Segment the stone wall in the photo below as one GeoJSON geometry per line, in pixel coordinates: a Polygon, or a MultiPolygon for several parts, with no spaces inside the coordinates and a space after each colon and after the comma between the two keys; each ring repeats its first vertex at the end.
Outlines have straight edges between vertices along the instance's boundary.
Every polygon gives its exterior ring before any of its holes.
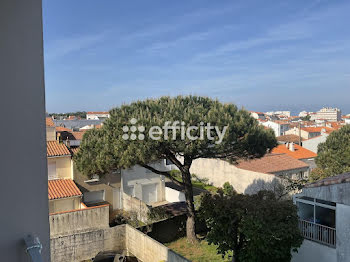
{"type": "Polygon", "coordinates": [[[95,257],[99,252],[104,251],[109,251],[111,250],[122,253],[125,249],[125,225],[115,227],[103,229],[92,230],[73,234],[64,236],[59,236],[51,237],[50,241],[51,253],[51,262],[79,262],[84,260],[88,260],[95,257]]]}
{"type": "Polygon", "coordinates": [[[63,236],[68,234],[72,234],[78,232],[94,229],[101,229],[109,227],[109,205],[102,205],[104,206],[99,206],[76,210],[64,212],[50,214],[49,218],[50,228],[50,237],[63,236]]]}
{"type": "Polygon", "coordinates": [[[123,192],[122,195],[122,199],[123,207],[122,205],[123,210],[130,212],[135,212],[137,215],[137,219],[145,223],[147,222],[148,218],[148,213],[150,209],[150,207],[148,206],[142,201],[134,197],[132,197],[127,194],[123,192]]]}

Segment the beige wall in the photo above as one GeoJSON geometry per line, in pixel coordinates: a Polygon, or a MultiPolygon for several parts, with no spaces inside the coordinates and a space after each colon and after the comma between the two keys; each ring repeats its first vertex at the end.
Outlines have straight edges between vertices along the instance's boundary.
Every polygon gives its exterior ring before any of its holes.
{"type": "Polygon", "coordinates": [[[122,204],[123,210],[130,212],[135,212],[137,215],[137,219],[145,223],[147,223],[148,217],[148,213],[150,209],[144,202],[134,197],[132,197],[125,193],[122,193],[122,204]]]}
{"type": "Polygon", "coordinates": [[[80,196],[76,197],[72,197],[66,198],[61,199],[49,200],[49,213],[53,213],[60,212],[69,211],[82,208],[81,207],[81,197],[80,196]]]}
{"type": "Polygon", "coordinates": [[[56,132],[55,127],[46,126],[46,140],[49,141],[55,141],[56,139],[56,132]]]}
{"type": "MultiPolygon", "coordinates": [[[[310,133],[304,130],[303,131],[302,129],[300,134],[303,139],[309,139],[320,135],[321,133],[318,132],[310,133]]],[[[285,132],[285,135],[295,135],[299,136],[299,129],[295,127],[296,128],[293,128],[285,132]]]]}
{"type": "Polygon", "coordinates": [[[234,188],[238,193],[254,193],[262,189],[268,189],[272,190],[280,180],[277,176],[274,175],[261,173],[240,169],[231,164],[226,161],[217,159],[197,159],[193,161],[191,168],[191,173],[196,175],[201,178],[207,178],[209,183],[211,183],[217,187],[222,187],[225,182],[229,182],[234,188]]]}
{"type": "Polygon", "coordinates": [[[59,179],[67,179],[65,178],[73,179],[72,165],[72,161],[70,156],[65,156],[63,157],[49,157],[47,158],[48,164],[55,162],[56,164],[56,175],[57,175],[59,179]]]}
{"type": "Polygon", "coordinates": [[[103,228],[109,228],[109,208],[107,204],[103,206],[99,206],[77,210],[73,211],[54,214],[50,214],[49,218],[50,226],[50,237],[59,236],[70,234],[73,234],[80,231],[87,230],[103,228]]]}
{"type": "MultiPolygon", "coordinates": [[[[105,192],[105,201],[106,201],[110,204],[110,208],[114,210],[115,209],[119,207],[115,206],[114,205],[115,201],[113,201],[114,199],[113,190],[116,188],[121,188],[121,174],[107,174],[103,177],[97,182],[89,183],[84,182],[90,179],[90,178],[86,176],[79,171],[77,169],[74,163],[73,166],[74,181],[77,184],[86,191],[99,191],[104,190],[105,192]]],[[[119,197],[119,201],[121,201],[120,196],[119,197]]]]}

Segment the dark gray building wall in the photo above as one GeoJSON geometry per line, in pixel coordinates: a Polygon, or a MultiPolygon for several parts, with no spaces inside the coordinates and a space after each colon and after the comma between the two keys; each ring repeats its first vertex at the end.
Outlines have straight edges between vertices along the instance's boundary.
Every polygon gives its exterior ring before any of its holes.
{"type": "Polygon", "coordinates": [[[25,251],[25,247],[23,239],[26,234],[32,233],[38,236],[43,246],[43,255],[44,261],[50,261],[48,209],[48,197],[45,130],[45,108],[43,62],[42,13],[42,5],[41,0],[0,0],[0,84],[1,92],[0,99],[1,125],[0,132],[1,136],[0,171],[1,175],[0,192],[1,202],[0,221],[0,251],[1,261],[31,261],[25,251]]]}

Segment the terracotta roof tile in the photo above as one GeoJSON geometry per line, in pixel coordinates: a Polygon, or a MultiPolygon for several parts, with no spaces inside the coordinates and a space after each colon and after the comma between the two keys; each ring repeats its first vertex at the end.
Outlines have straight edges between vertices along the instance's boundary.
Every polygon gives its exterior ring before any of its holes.
{"type": "Polygon", "coordinates": [[[326,178],[312,183],[306,184],[305,187],[315,187],[331,185],[333,184],[348,183],[350,182],[350,172],[342,174],[335,176],[326,178]]]}
{"type": "Polygon", "coordinates": [[[323,129],[324,130],[326,131],[326,133],[334,131],[334,129],[332,128],[327,127],[323,126],[321,127],[302,127],[301,129],[307,132],[312,133],[321,133],[323,129]]]}
{"type": "Polygon", "coordinates": [[[57,126],[56,128],[56,132],[63,132],[64,131],[71,132],[72,130],[68,128],[60,126],[57,126]]]}
{"type": "Polygon", "coordinates": [[[73,155],[77,154],[78,150],[79,152],[79,147],[71,147],[70,150],[71,151],[73,155]]]}
{"type": "Polygon", "coordinates": [[[60,143],[57,141],[47,141],[47,156],[49,157],[58,156],[71,155],[70,151],[68,149],[65,144],[60,143]]]}
{"type": "Polygon", "coordinates": [[[241,161],[235,166],[239,168],[256,172],[272,174],[282,171],[285,171],[294,169],[305,168],[309,166],[307,164],[299,160],[295,159],[290,156],[286,154],[268,154],[261,158],[243,161],[241,161]]]}
{"type": "Polygon", "coordinates": [[[49,200],[64,198],[69,197],[77,196],[81,196],[82,194],[81,192],[72,179],[59,179],[55,180],[49,180],[48,183],[48,196],[49,200]]]}
{"type": "Polygon", "coordinates": [[[292,151],[287,148],[286,145],[279,145],[272,150],[271,153],[276,154],[276,153],[278,154],[283,153],[288,155],[296,159],[303,159],[314,158],[318,155],[317,154],[311,151],[296,144],[294,144],[294,150],[296,151],[292,151]]]}
{"type": "Polygon", "coordinates": [[[56,126],[55,125],[51,117],[46,117],[46,126],[52,127],[56,126]]]}
{"type": "MultiPolygon", "coordinates": [[[[277,139],[278,141],[289,142],[299,143],[299,136],[297,135],[291,134],[289,135],[285,135],[277,137],[277,139]]],[[[302,141],[305,139],[301,138],[301,142],[302,141]]]]}

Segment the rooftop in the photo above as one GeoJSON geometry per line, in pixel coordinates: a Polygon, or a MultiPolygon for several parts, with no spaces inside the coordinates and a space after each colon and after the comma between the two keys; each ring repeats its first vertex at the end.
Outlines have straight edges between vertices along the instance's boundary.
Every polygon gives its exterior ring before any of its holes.
{"type": "Polygon", "coordinates": [[[46,117],[46,126],[52,127],[56,126],[55,125],[52,118],[50,117],[46,117]]]}
{"type": "Polygon", "coordinates": [[[55,180],[49,180],[48,183],[48,196],[49,200],[51,200],[69,197],[80,196],[82,195],[81,191],[78,188],[72,179],[59,179],[55,180]]]}
{"type": "MultiPolygon", "coordinates": [[[[278,142],[279,141],[286,142],[290,142],[299,143],[299,136],[297,135],[292,134],[288,135],[285,135],[277,137],[278,142]]],[[[301,142],[302,141],[305,139],[301,138],[301,142]]]]}
{"type": "Polygon", "coordinates": [[[278,154],[283,153],[288,155],[296,159],[303,159],[314,158],[318,155],[317,154],[311,151],[296,144],[294,144],[294,151],[292,151],[285,145],[279,145],[273,149],[271,153],[276,154],[276,153],[278,154]]]}
{"type": "Polygon", "coordinates": [[[317,187],[330,185],[335,184],[347,183],[350,182],[350,172],[346,173],[345,173],[335,176],[326,178],[312,183],[307,184],[304,186],[309,188],[312,187],[317,187]]]}
{"type": "Polygon", "coordinates": [[[263,157],[256,159],[241,161],[235,166],[242,169],[263,173],[273,174],[278,172],[302,168],[307,168],[308,166],[307,164],[290,156],[286,154],[268,154],[263,157]]]}
{"type": "Polygon", "coordinates": [[[60,143],[57,141],[47,141],[47,157],[61,156],[70,155],[71,155],[70,151],[68,149],[65,144],[61,143],[60,143]]]}

